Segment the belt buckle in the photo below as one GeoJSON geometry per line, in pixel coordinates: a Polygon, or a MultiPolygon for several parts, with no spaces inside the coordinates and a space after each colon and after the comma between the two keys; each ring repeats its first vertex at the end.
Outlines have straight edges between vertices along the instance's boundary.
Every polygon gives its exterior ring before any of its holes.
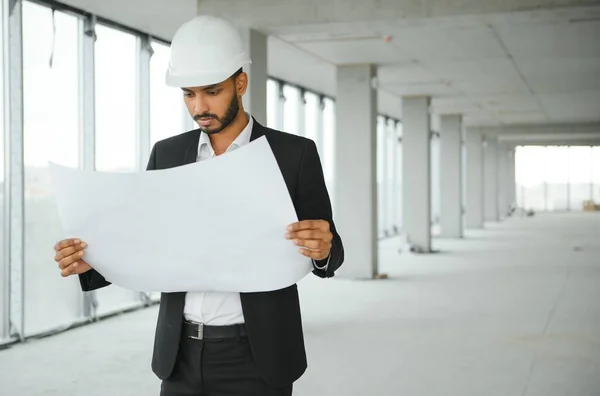
{"type": "Polygon", "coordinates": [[[204,324],[202,323],[198,323],[198,335],[196,336],[190,336],[188,337],[194,339],[199,340],[203,340],[204,338],[204,324]]]}

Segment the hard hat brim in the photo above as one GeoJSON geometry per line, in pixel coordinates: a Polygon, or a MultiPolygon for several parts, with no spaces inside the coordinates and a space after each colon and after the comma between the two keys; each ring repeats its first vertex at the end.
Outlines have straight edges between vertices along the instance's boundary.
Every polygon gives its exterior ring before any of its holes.
{"type": "Polygon", "coordinates": [[[223,82],[232,76],[236,72],[246,64],[250,64],[252,63],[249,59],[241,63],[236,64],[227,68],[222,68],[221,70],[197,72],[198,73],[177,73],[169,67],[166,74],[165,81],[167,86],[183,88],[207,86],[218,84],[223,82]]]}

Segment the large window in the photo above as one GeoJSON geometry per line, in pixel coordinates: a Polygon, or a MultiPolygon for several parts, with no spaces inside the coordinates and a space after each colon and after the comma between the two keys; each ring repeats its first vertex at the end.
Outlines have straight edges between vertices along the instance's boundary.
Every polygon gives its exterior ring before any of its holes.
{"type": "Polygon", "coordinates": [[[81,297],[78,280],[74,278],[63,279],[58,274],[52,248],[56,242],[63,237],[53,197],[48,167],[48,160],[71,167],[79,167],[78,96],[78,19],[73,16],[51,10],[33,3],[23,2],[24,151],[25,179],[25,262],[24,270],[25,288],[25,335],[35,334],[68,324],[80,315],[81,297]]]}
{"type": "MultiPolygon", "coordinates": [[[[136,126],[136,52],[137,48],[135,36],[106,26],[98,25],[96,29],[97,39],[95,45],[96,122],[96,170],[114,172],[128,172],[136,170],[137,137],[136,126]]],[[[97,314],[102,315],[138,304],[140,301],[138,293],[112,285],[97,291],[97,314]]]]}
{"type": "Polygon", "coordinates": [[[517,202],[520,207],[527,209],[555,211],[570,210],[582,210],[584,201],[593,200],[597,203],[600,199],[599,185],[600,173],[600,151],[598,147],[572,147],[558,146],[554,147],[527,146],[517,147],[515,155],[516,161],[517,202]]]}
{"type": "Polygon", "coordinates": [[[151,58],[150,67],[150,92],[151,144],[171,136],[179,134],[187,130],[187,120],[191,118],[185,107],[182,91],[179,89],[165,85],[165,76],[169,61],[169,46],[155,41],[151,43],[154,53],[151,58]]]}

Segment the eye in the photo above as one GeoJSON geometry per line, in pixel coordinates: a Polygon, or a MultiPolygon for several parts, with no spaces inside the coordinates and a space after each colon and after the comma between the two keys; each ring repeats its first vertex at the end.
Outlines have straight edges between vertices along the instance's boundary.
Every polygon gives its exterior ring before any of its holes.
{"type": "Polygon", "coordinates": [[[208,94],[212,96],[216,96],[219,92],[218,90],[214,89],[206,91],[208,94]]]}
{"type": "Polygon", "coordinates": [[[188,98],[193,96],[193,93],[189,92],[184,92],[184,97],[188,97],[188,98]]]}

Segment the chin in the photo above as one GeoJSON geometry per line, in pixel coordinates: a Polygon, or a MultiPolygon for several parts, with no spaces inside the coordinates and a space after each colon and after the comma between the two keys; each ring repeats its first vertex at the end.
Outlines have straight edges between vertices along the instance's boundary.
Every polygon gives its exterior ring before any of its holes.
{"type": "Polygon", "coordinates": [[[199,125],[199,129],[203,132],[209,135],[212,135],[218,133],[223,129],[219,127],[217,128],[207,128],[200,126],[199,125]]]}

